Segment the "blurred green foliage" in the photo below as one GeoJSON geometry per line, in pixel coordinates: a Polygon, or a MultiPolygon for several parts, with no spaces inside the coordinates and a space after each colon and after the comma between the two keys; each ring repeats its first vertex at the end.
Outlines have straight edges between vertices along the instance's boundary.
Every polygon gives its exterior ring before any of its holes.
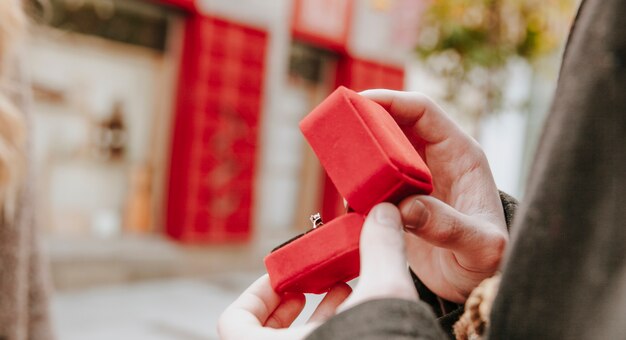
{"type": "Polygon", "coordinates": [[[417,49],[422,58],[447,50],[452,50],[458,53],[466,66],[476,65],[486,67],[499,66],[512,56],[518,56],[532,60],[551,52],[556,48],[566,32],[573,12],[574,0],[434,0],[422,19],[420,40],[417,49]]]}
{"type": "Polygon", "coordinates": [[[481,87],[487,103],[481,110],[497,111],[500,105],[501,89],[506,76],[501,74],[510,60],[522,58],[531,63],[558,50],[567,35],[577,1],[573,0],[428,0],[430,4],[421,20],[416,50],[418,58],[424,61],[428,69],[437,76],[447,81],[446,100],[454,102],[458,96],[460,87],[465,84],[476,82],[476,86],[481,87]],[[471,74],[477,74],[476,70],[488,75],[489,80],[479,79],[471,74]]]}

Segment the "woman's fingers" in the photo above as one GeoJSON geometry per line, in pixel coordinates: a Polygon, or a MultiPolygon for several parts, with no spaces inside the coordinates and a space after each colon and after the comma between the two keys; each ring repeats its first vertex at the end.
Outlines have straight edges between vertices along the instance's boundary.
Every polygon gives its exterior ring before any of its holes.
{"type": "Polygon", "coordinates": [[[309,324],[293,328],[272,329],[282,325],[286,327],[291,324],[302,308],[304,295],[300,294],[293,294],[285,295],[283,300],[271,287],[268,275],[264,275],[256,281],[239,296],[222,314],[218,322],[218,333],[221,339],[270,339],[274,340],[289,339],[302,339],[315,329],[316,325],[309,324]]]}
{"type": "Polygon", "coordinates": [[[218,332],[222,335],[230,334],[239,332],[251,327],[261,327],[278,306],[281,300],[279,295],[275,293],[270,284],[269,276],[267,274],[258,279],[239,296],[222,314],[218,323],[218,332]]]}
{"type": "Polygon", "coordinates": [[[339,283],[332,287],[317,307],[312,315],[308,321],[310,323],[320,323],[328,319],[336,314],[337,307],[346,300],[352,292],[351,287],[345,283],[339,283]]]}
{"type": "Polygon", "coordinates": [[[282,301],[273,313],[270,315],[265,323],[265,327],[276,328],[285,328],[290,326],[304,308],[306,300],[304,294],[300,293],[287,293],[282,296],[282,301]]]}

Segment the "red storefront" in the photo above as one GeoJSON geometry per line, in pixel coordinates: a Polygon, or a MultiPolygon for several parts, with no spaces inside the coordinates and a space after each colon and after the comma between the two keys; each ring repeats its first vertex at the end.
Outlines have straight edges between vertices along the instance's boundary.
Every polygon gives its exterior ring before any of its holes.
{"type": "MultiPolygon", "coordinates": [[[[227,19],[203,14],[195,8],[193,0],[160,0],[186,11],[184,38],[174,116],[167,201],[166,233],[175,239],[183,242],[212,243],[240,242],[249,240],[252,234],[255,180],[259,149],[259,129],[262,117],[263,89],[267,63],[268,35],[267,31],[227,19]]],[[[354,0],[296,0],[293,7],[291,31],[293,39],[333,53],[338,58],[332,87],[342,85],[358,90],[379,87],[401,89],[404,83],[404,70],[400,67],[364,59],[350,53],[349,44],[351,21],[355,4],[354,0]]],[[[326,219],[331,219],[343,209],[340,198],[329,179],[324,175],[320,182],[318,208],[326,219]]]]}
{"type": "MultiPolygon", "coordinates": [[[[373,88],[404,89],[404,68],[393,65],[388,65],[375,61],[364,59],[352,54],[349,49],[350,32],[355,5],[355,0],[295,0],[292,28],[293,38],[336,52],[338,57],[335,75],[335,88],[342,85],[357,91],[373,88]]],[[[329,177],[324,172],[321,181],[321,193],[319,199],[319,210],[326,221],[330,220],[343,213],[345,209],[343,201],[329,177]]]]}

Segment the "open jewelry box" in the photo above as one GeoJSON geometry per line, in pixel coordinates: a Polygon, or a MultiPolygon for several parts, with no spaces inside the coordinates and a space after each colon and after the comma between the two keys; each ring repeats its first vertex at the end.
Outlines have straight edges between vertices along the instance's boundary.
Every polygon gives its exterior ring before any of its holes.
{"type": "Polygon", "coordinates": [[[319,216],[312,215],[313,229],[296,237],[276,248],[265,257],[265,265],[270,277],[271,284],[276,292],[325,293],[337,282],[347,282],[359,275],[359,236],[366,215],[373,206],[382,202],[398,203],[405,197],[416,194],[428,194],[433,190],[431,175],[425,163],[397,124],[385,109],[378,104],[344,87],[340,87],[300,122],[300,129],[338,190],[348,203],[350,212],[324,224],[320,223],[319,216]]]}

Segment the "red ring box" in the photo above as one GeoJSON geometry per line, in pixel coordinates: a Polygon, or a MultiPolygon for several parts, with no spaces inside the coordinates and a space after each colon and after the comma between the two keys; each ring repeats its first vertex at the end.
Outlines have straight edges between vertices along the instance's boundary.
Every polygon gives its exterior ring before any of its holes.
{"type": "Polygon", "coordinates": [[[266,256],[265,263],[272,286],[276,292],[324,293],[338,282],[346,282],[358,276],[360,267],[359,260],[359,236],[365,216],[374,205],[383,202],[399,203],[405,197],[415,194],[429,194],[433,189],[430,171],[413,146],[387,111],[378,104],[344,87],[340,87],[300,122],[300,129],[338,190],[346,199],[353,211],[293,239],[280,246],[266,256]]]}

